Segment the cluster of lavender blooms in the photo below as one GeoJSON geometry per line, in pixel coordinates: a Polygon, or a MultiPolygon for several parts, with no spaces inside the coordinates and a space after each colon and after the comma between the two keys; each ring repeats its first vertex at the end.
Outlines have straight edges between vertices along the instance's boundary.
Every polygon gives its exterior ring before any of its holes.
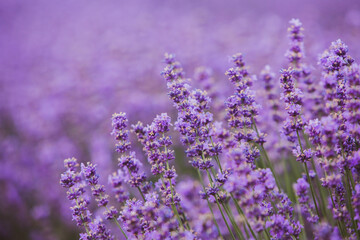
{"type": "Polygon", "coordinates": [[[79,239],[110,239],[116,238],[135,239],[308,239],[360,239],[360,225],[360,67],[348,53],[350,49],[340,40],[335,41],[318,59],[321,70],[320,84],[315,84],[311,71],[304,58],[304,36],[302,24],[298,19],[292,19],[289,28],[290,47],[285,55],[289,61],[287,66],[280,71],[278,85],[274,83],[276,74],[267,65],[259,76],[264,83],[268,101],[267,109],[275,126],[280,127],[273,146],[284,156],[285,170],[281,171],[282,161],[276,161],[268,150],[271,146],[267,145],[269,137],[261,127],[265,125],[260,118],[263,108],[257,101],[256,92],[253,88],[258,76],[251,75],[242,54],[233,54],[231,61],[233,65],[225,74],[233,85],[234,93],[224,101],[223,107],[211,105],[212,98],[218,97],[211,84],[210,70],[198,69],[195,76],[207,90],[196,89],[173,54],[165,54],[165,67],[161,74],[167,83],[168,95],[177,112],[177,119],[172,121],[168,113],[160,113],[149,126],[139,122],[128,129],[128,120],[125,113],[115,113],[112,118],[113,134],[117,142],[116,150],[120,155],[118,161],[119,170],[108,177],[112,195],[100,184],[95,165],[90,163],[82,164],[80,172],[75,158],[65,160],[66,172],[61,175],[60,184],[67,189],[68,198],[72,203],[73,220],[83,229],[79,239]],[[178,180],[174,162],[188,161],[194,170],[191,178],[178,180]],[[130,133],[136,135],[148,161],[142,163],[131,150],[130,133]],[[172,128],[179,133],[185,155],[175,152],[171,135],[172,128]],[[103,208],[103,216],[97,214],[91,200],[91,194],[99,208],[103,208]],[[213,108],[223,112],[214,117],[213,108]],[[287,172],[287,166],[291,166],[292,177],[287,172]],[[150,172],[145,169],[150,166],[150,172]],[[92,190],[87,194],[87,188],[92,190]]]}
{"type": "MultiPolygon", "coordinates": [[[[38,0],[25,2],[20,0],[1,0],[0,7],[3,11],[1,28],[5,34],[0,35],[0,60],[1,64],[0,77],[1,98],[0,111],[0,191],[2,195],[0,203],[0,239],[73,239],[79,229],[71,222],[70,201],[64,201],[64,190],[58,187],[58,178],[63,169],[62,159],[74,156],[86,165],[87,160],[97,165],[100,184],[105,185],[110,197],[117,193],[107,186],[108,175],[115,171],[118,154],[113,151],[113,138],[107,136],[111,128],[107,118],[117,111],[125,111],[131,124],[140,120],[146,123],[157,114],[166,111],[175,123],[177,117],[165,93],[166,86],[159,74],[162,64],[155,64],[167,50],[178,53],[189,77],[193,79],[192,86],[205,90],[211,99],[210,108],[215,120],[222,122],[225,111],[224,101],[233,91],[229,82],[224,79],[223,74],[227,67],[227,56],[241,50],[253,73],[258,74],[263,66],[270,63],[273,71],[278,72],[279,66],[287,59],[283,57],[287,44],[285,24],[294,15],[306,20],[306,63],[315,63],[316,54],[323,51],[332,39],[342,38],[351,48],[351,56],[358,57],[360,48],[356,44],[359,37],[359,0],[342,1],[332,0],[304,0],[294,8],[291,1],[260,1],[228,0],[226,4],[219,0],[151,1],[126,1],[110,0],[105,3],[85,0],[71,1],[54,1],[38,0]]],[[[286,139],[281,142],[276,137],[282,121],[276,125],[271,121],[264,121],[271,111],[263,100],[261,81],[255,81],[252,89],[257,92],[256,101],[263,106],[257,119],[259,130],[268,134],[264,145],[281,179],[288,173],[287,189],[291,189],[292,183],[301,176],[293,174],[291,163],[286,160],[289,155],[286,139]]],[[[171,161],[178,174],[176,188],[181,186],[185,177],[196,173],[186,161],[171,161]]],[[[304,93],[303,114],[310,114],[313,101],[320,101],[315,111],[321,111],[322,96],[316,93],[309,97],[306,89],[304,93]]],[[[143,172],[153,181],[145,156],[141,151],[141,144],[133,144],[132,148],[140,162],[144,164],[143,172]]],[[[193,211],[188,218],[200,216],[207,219],[206,226],[196,222],[193,228],[200,229],[211,224],[210,214],[205,200],[205,210],[193,211]]],[[[314,89],[322,89],[317,78],[319,72],[310,65],[314,89]]],[[[271,92],[280,96],[277,73],[273,77],[271,92]]],[[[137,194],[138,189],[128,189],[126,182],[119,190],[119,198],[133,191],[137,194]]],[[[174,136],[171,128],[173,147],[179,160],[179,137],[174,136]]],[[[274,114],[286,118],[282,115],[283,102],[275,97],[272,102],[280,104],[274,114]]],[[[304,91],[306,86],[300,82],[299,87],[304,91]]],[[[290,199],[295,202],[294,194],[289,194],[290,199]]],[[[135,134],[129,134],[133,142],[135,134]]],[[[190,205],[182,206],[186,210],[190,205]]]]}

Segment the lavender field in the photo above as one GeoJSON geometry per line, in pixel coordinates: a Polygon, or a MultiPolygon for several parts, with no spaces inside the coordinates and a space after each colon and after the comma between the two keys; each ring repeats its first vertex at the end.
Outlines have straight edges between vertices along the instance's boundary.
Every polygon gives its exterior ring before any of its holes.
{"type": "Polygon", "coordinates": [[[165,239],[272,239],[315,239],[319,240],[360,239],[360,1],[356,0],[277,0],[269,1],[251,0],[190,0],[106,1],[84,0],[45,1],[0,0],[0,240],[128,239],[156,240],[165,239]]]}

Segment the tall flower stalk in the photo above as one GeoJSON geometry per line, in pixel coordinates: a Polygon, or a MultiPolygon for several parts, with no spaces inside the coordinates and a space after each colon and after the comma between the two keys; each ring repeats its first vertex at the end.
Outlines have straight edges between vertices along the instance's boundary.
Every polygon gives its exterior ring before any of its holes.
{"type": "Polygon", "coordinates": [[[143,200],[146,201],[144,194],[146,194],[149,189],[149,185],[145,182],[146,178],[145,174],[140,170],[141,163],[136,157],[135,152],[129,152],[131,145],[128,138],[129,130],[126,129],[128,120],[125,113],[120,113],[112,115],[112,122],[113,130],[111,134],[115,136],[115,138],[118,142],[116,145],[116,151],[121,154],[121,157],[118,159],[119,161],[118,167],[119,166],[123,174],[128,175],[127,180],[128,184],[133,187],[137,188],[143,200]]]}
{"type": "Polygon", "coordinates": [[[133,130],[137,135],[139,140],[143,145],[148,157],[148,160],[152,167],[151,172],[156,176],[160,176],[163,187],[163,192],[165,196],[165,203],[171,207],[178,220],[179,224],[182,228],[189,228],[186,222],[186,219],[181,219],[178,208],[181,206],[179,195],[175,191],[174,187],[176,174],[175,168],[170,166],[169,161],[175,160],[174,151],[168,148],[172,145],[171,137],[164,135],[170,130],[171,122],[171,118],[165,113],[157,116],[152,123],[146,127],[140,122],[133,126],[133,130]]]}

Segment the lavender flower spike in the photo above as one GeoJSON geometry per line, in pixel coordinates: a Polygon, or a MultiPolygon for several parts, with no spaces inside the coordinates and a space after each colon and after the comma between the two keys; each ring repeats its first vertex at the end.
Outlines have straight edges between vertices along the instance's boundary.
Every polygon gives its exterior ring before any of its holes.
{"type": "MultiPolygon", "coordinates": [[[[128,120],[125,113],[115,113],[112,117],[112,125],[113,129],[111,133],[115,138],[118,142],[116,145],[116,151],[120,153],[121,157],[118,159],[119,163],[118,165],[120,168],[122,173],[127,173],[128,176],[127,181],[131,186],[137,188],[143,199],[145,202],[145,195],[149,190],[149,186],[146,182],[146,175],[140,171],[141,163],[136,157],[135,152],[129,151],[131,149],[131,145],[129,139],[129,130],[127,130],[127,126],[128,120]]],[[[112,175],[116,177],[116,173],[112,175]]]]}

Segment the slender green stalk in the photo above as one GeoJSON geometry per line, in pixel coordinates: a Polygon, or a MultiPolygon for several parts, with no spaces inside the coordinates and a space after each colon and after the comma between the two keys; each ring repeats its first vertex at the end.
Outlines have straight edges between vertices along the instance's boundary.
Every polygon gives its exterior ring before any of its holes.
{"type": "MultiPolygon", "coordinates": [[[[320,206],[323,213],[327,220],[331,221],[331,217],[329,216],[332,214],[329,214],[327,208],[326,209],[327,203],[327,201],[324,195],[323,188],[321,185],[320,181],[318,177],[316,177],[316,183],[318,187],[319,191],[320,198],[321,202],[320,206]]],[[[318,176],[317,173],[316,176],[318,176]]]]}
{"type": "MultiPolygon", "coordinates": [[[[224,238],[221,233],[219,226],[217,222],[213,211],[210,203],[207,196],[206,197],[206,201],[207,199],[208,206],[210,210],[215,224],[219,234],[222,239],[224,239],[224,238]]],[[[198,168],[197,171],[199,178],[201,184],[203,188],[204,193],[205,191],[205,186],[200,172],[198,168]]]]}
{"type": "Polygon", "coordinates": [[[232,239],[236,239],[233,233],[232,232],[232,231],[228,224],[221,208],[217,199],[215,197],[216,203],[217,205],[223,218],[226,225],[230,234],[231,234],[232,238],[232,239]]]}
{"type": "MultiPolygon", "coordinates": [[[[238,232],[238,227],[235,222],[233,222],[231,217],[229,213],[230,212],[227,212],[223,204],[220,204],[223,206],[226,213],[233,226],[233,227],[237,234],[239,238],[241,238],[240,234],[238,232]]],[[[210,183],[210,186],[213,187],[214,185],[212,177],[209,171],[210,170],[206,170],[210,183]]],[[[217,203],[218,203],[217,196],[214,196],[217,203]]],[[[221,212],[223,211],[219,208],[219,209],[221,212]]],[[[218,206],[219,207],[220,207],[219,203],[218,206]]],[[[230,231],[231,231],[230,227],[229,230],[230,231]]],[[[225,218],[224,219],[226,222],[225,218]]]]}
{"type": "Polygon", "coordinates": [[[299,204],[298,198],[299,197],[295,196],[296,199],[299,216],[299,220],[301,225],[304,226],[304,231],[305,232],[301,231],[300,236],[304,236],[305,234],[305,238],[301,238],[303,239],[306,239],[306,229],[305,227],[303,218],[300,205],[299,204]]]}
{"type": "MultiPolygon", "coordinates": [[[[350,175],[348,167],[345,167],[345,181],[346,191],[348,192],[347,197],[347,204],[348,208],[350,211],[351,219],[354,231],[355,231],[358,238],[359,239],[360,239],[360,235],[358,230],[357,229],[357,224],[354,218],[354,212],[351,201],[352,197],[352,190],[355,189],[353,183],[350,179],[350,175]]],[[[346,159],[344,151],[343,146],[341,146],[341,150],[342,156],[344,160],[346,159]]]]}
{"type": "Polygon", "coordinates": [[[184,230],[184,227],[180,217],[177,209],[175,205],[173,204],[171,204],[172,209],[174,212],[179,223],[181,230],[184,230]]]}
{"type": "MultiPolygon", "coordinates": [[[[233,227],[237,233],[238,237],[241,239],[245,239],[241,230],[234,219],[234,217],[228,205],[221,203],[221,204],[225,210],[225,211],[233,226],[233,227]]],[[[213,181],[213,180],[211,175],[208,171],[208,177],[212,185],[213,181]]],[[[211,167],[211,171],[214,177],[215,177],[215,174],[213,169],[211,167]]],[[[244,227],[245,230],[247,235],[250,235],[247,232],[246,227],[244,227]]],[[[244,215],[243,217],[245,217],[244,215]]]]}
{"type": "Polygon", "coordinates": [[[269,158],[267,152],[264,147],[262,143],[260,146],[260,148],[263,153],[265,157],[266,162],[268,166],[273,174],[274,178],[278,188],[279,188],[279,191],[281,191],[281,189],[277,175],[269,158]]]}
{"type": "Polygon", "coordinates": [[[317,204],[315,197],[315,193],[312,185],[311,179],[309,175],[308,166],[307,168],[307,164],[306,162],[304,163],[305,167],[306,173],[309,183],[312,195],[312,196],[314,203],[316,211],[319,217],[320,217],[320,215],[317,204]]]}
{"type": "Polygon", "coordinates": [[[230,220],[236,232],[238,237],[241,239],[245,239],[242,232],[239,227],[236,223],[236,222],[232,213],[227,204],[221,203],[221,205],[222,205],[230,220]]]}
{"type": "Polygon", "coordinates": [[[353,228],[356,233],[358,239],[360,239],[360,235],[358,230],[357,228],[357,224],[354,218],[355,214],[354,215],[354,210],[351,202],[352,196],[352,190],[348,178],[349,180],[349,175],[347,167],[346,169],[346,176],[345,174],[346,179],[345,184],[348,192],[347,197],[348,207],[350,211],[351,220],[352,222],[353,228]]]}
{"type": "MultiPolygon", "coordinates": [[[[309,175],[309,171],[307,165],[307,164],[308,163],[304,162],[305,169],[307,177],[310,187],[312,196],[316,211],[319,217],[322,216],[319,213],[319,212],[315,196],[315,191],[314,193],[313,185],[311,179],[309,175]]],[[[303,149],[300,137],[298,130],[296,130],[297,136],[301,151],[303,154],[303,149]]]]}
{"type": "MultiPolygon", "coordinates": [[[[311,159],[311,163],[314,171],[317,177],[315,179],[316,185],[318,186],[320,198],[321,203],[320,205],[321,209],[325,216],[327,220],[331,220],[330,214],[328,212],[326,206],[327,206],[327,202],[325,196],[324,197],[325,193],[324,190],[321,184],[318,175],[319,177],[315,164],[313,156],[311,159]]],[[[305,133],[303,129],[302,132],[302,133],[306,143],[306,147],[310,149],[312,148],[312,147],[309,140],[307,135],[305,133]]]]}
{"type": "MultiPolygon", "coordinates": [[[[220,165],[220,160],[218,156],[219,155],[215,155],[214,157],[216,161],[221,173],[223,174],[223,170],[221,164],[220,165]]],[[[213,141],[212,136],[210,136],[210,140],[212,144],[213,147],[215,147],[215,145],[213,141]]]]}
{"type": "MultiPolygon", "coordinates": [[[[84,226],[86,231],[89,236],[90,236],[90,233],[88,227],[86,223],[84,223],[84,226]]],[[[79,208],[78,200],[75,198],[75,201],[78,208],[79,208]]],[[[83,216],[81,212],[80,216],[83,221],[84,218],[83,216]]]]}
{"type": "MultiPolygon", "coordinates": [[[[239,214],[244,217],[245,220],[247,225],[249,228],[254,238],[257,239],[255,234],[250,225],[245,215],[238,204],[236,200],[231,193],[232,199],[233,200],[235,204],[239,214]],[[240,212],[239,210],[240,208],[240,212]]],[[[221,172],[222,174],[223,172],[218,155],[215,155],[214,157],[218,165],[221,172]]],[[[208,176],[210,181],[212,181],[211,175],[210,175],[208,171],[208,176]]],[[[214,146],[214,143],[211,136],[210,137],[211,141],[213,146],[214,146]]],[[[215,172],[214,174],[213,169],[212,167],[211,170],[214,176],[215,176],[215,172]]],[[[248,235],[245,225],[244,228],[247,234],[248,235]]],[[[202,155],[202,156],[204,160],[203,152],[202,155]]]]}
{"type": "MultiPolygon", "coordinates": [[[[228,229],[232,236],[233,237],[234,237],[233,232],[232,234],[231,227],[230,229],[226,219],[223,214],[223,212],[220,206],[216,197],[215,195],[215,199],[219,209],[228,229]]],[[[206,170],[211,186],[213,185],[213,180],[209,171],[207,170],[206,170]]],[[[203,152],[201,152],[201,156],[204,161],[205,159],[205,157],[203,152]]],[[[221,166],[220,162],[218,160],[217,162],[218,164],[220,169],[222,170],[220,166],[221,166]]],[[[201,177],[201,175],[199,171],[199,169],[197,169],[198,171],[199,177],[201,177]]],[[[205,186],[203,185],[204,190],[205,193],[205,186]]],[[[231,220],[228,214],[227,214],[230,220],[231,220]]],[[[195,140],[198,142],[198,139],[195,140]]],[[[203,184],[203,181],[202,183],[203,184]]]]}
{"type": "MultiPolygon", "coordinates": [[[[340,220],[336,220],[336,222],[342,236],[343,238],[345,235],[345,234],[343,230],[339,221],[340,220]]],[[[335,207],[335,203],[330,189],[328,189],[330,197],[332,202],[332,206],[335,207]]]]}
{"type": "Polygon", "coordinates": [[[245,231],[245,233],[247,237],[248,240],[250,237],[250,235],[245,225],[243,227],[245,231]]]}
{"type": "Polygon", "coordinates": [[[183,210],[182,209],[180,204],[179,207],[179,208],[181,212],[181,215],[183,218],[187,229],[190,230],[191,228],[185,215],[183,210]]]}
{"type": "Polygon", "coordinates": [[[351,183],[353,189],[355,190],[355,184],[354,179],[352,173],[352,171],[350,170],[348,170],[351,183]]]}
{"type": "MultiPolygon", "coordinates": [[[[113,219],[117,226],[120,230],[126,239],[128,239],[127,235],[125,233],[120,224],[116,218],[113,218],[113,219]]],[[[108,212],[109,210],[107,206],[106,205],[105,207],[108,212]]]]}
{"type": "MultiPolygon", "coordinates": [[[[276,174],[272,164],[267,153],[267,152],[264,147],[262,143],[260,144],[259,144],[261,152],[262,151],[266,161],[266,166],[267,164],[273,174],[275,181],[279,189],[280,192],[281,190],[281,188],[279,183],[278,178],[276,174]]],[[[252,118],[252,123],[256,132],[258,138],[260,138],[260,135],[255,121],[253,117],[252,118]]]]}
{"type": "MultiPolygon", "coordinates": [[[[172,210],[173,210],[175,216],[176,216],[178,223],[179,221],[179,225],[183,231],[184,227],[178,212],[176,208],[176,207],[172,201],[171,206],[172,210]]],[[[165,182],[162,175],[161,174],[161,178],[162,184],[165,190],[166,188],[167,190],[165,183],[165,182]]]]}
{"type": "Polygon", "coordinates": [[[271,240],[271,237],[267,229],[265,229],[266,236],[268,240],[271,240]]]}
{"type": "Polygon", "coordinates": [[[121,231],[123,235],[124,235],[127,240],[128,238],[127,236],[121,227],[118,221],[115,219],[115,222],[118,227],[121,231]]]}
{"type": "Polygon", "coordinates": [[[230,195],[235,204],[237,210],[240,215],[244,217],[245,221],[245,222],[254,238],[257,239],[255,234],[245,215],[243,211],[239,205],[237,201],[231,192],[230,195]]]}
{"type": "Polygon", "coordinates": [[[143,194],[141,189],[139,188],[141,187],[137,187],[138,191],[139,191],[141,196],[145,203],[146,200],[143,194]]]}
{"type": "MultiPolygon", "coordinates": [[[[169,179],[170,188],[172,201],[171,206],[173,210],[174,214],[175,214],[180,226],[182,229],[183,230],[185,228],[183,222],[182,222],[176,206],[174,200],[174,191],[171,179],[169,179]]],[[[170,168],[168,160],[166,162],[166,166],[167,170],[170,170],[170,168]]],[[[167,155],[168,151],[166,146],[164,146],[164,150],[166,155],[167,155]]],[[[165,138],[165,134],[163,133],[162,132],[162,137],[165,138]]]]}
{"type": "MultiPolygon", "coordinates": [[[[346,227],[346,223],[345,225],[344,221],[340,221],[340,224],[343,229],[344,235],[346,238],[348,236],[348,232],[346,227]]],[[[339,204],[340,202],[339,195],[336,195],[336,199],[339,204]]]]}
{"type": "MultiPolygon", "coordinates": [[[[231,193],[232,199],[232,200],[233,200],[240,215],[241,215],[244,217],[245,221],[251,232],[254,238],[257,239],[255,234],[250,225],[245,215],[241,209],[241,208],[238,204],[236,200],[231,193]]],[[[222,174],[223,172],[218,155],[215,155],[214,157],[221,172],[222,174]]],[[[274,174],[273,172],[273,174],[275,179],[279,189],[280,189],[280,187],[274,174]]],[[[210,175],[208,171],[208,176],[210,181],[212,181],[211,175],[210,175]]],[[[211,136],[210,135],[210,139],[213,146],[214,146],[214,143],[211,136]]],[[[211,169],[212,170],[214,177],[215,175],[212,168],[211,169]]],[[[245,231],[247,232],[245,225],[244,227],[245,231]]],[[[264,151],[267,157],[267,155],[265,149],[264,150],[264,151]]],[[[203,152],[202,155],[202,156],[204,160],[203,152]]],[[[269,159],[268,156],[267,159],[269,159]]]]}
{"type": "Polygon", "coordinates": [[[289,174],[287,170],[287,161],[285,160],[283,160],[284,166],[284,170],[285,184],[286,190],[288,195],[292,202],[296,201],[295,200],[295,195],[292,187],[291,184],[292,183],[290,179],[289,174]]]}
{"type": "MultiPolygon", "coordinates": [[[[137,187],[138,190],[144,202],[146,202],[146,200],[143,193],[142,192],[141,188],[139,187],[137,187]]],[[[127,168],[129,173],[132,177],[132,173],[130,169],[129,168],[128,166],[127,168]]]]}
{"type": "Polygon", "coordinates": [[[292,157],[290,157],[289,162],[291,167],[292,173],[291,177],[292,176],[293,177],[292,179],[294,182],[299,178],[303,175],[302,174],[305,170],[303,164],[299,163],[301,162],[296,161],[296,159],[292,157]]]}
{"type": "MultiPolygon", "coordinates": [[[[216,154],[214,157],[219,168],[221,173],[223,173],[223,172],[219,158],[218,154],[217,156],[216,154]]],[[[245,219],[248,225],[251,230],[252,233],[255,238],[256,239],[255,235],[252,229],[251,228],[251,227],[247,220],[245,215],[243,214],[241,214],[245,219]]],[[[242,236],[244,239],[244,237],[241,230],[239,228],[238,230],[236,229],[242,236]]],[[[210,135],[210,139],[213,147],[215,146],[211,136],[210,135]]],[[[233,218],[231,211],[228,212],[230,213],[227,213],[229,217],[232,216],[233,218]]],[[[247,230],[245,226],[244,227],[245,231],[247,235],[248,236],[249,236],[247,230]]],[[[215,176],[215,174],[213,168],[211,168],[211,170],[214,176],[215,176]]],[[[210,175],[209,178],[210,179],[212,180],[210,175]]],[[[238,226],[235,227],[238,228],[238,226]]]]}
{"type": "MultiPolygon", "coordinates": [[[[235,204],[239,214],[244,218],[246,223],[250,230],[254,238],[256,239],[256,236],[249,223],[244,213],[241,208],[238,204],[236,200],[230,192],[231,197],[235,204]],[[240,212],[239,210],[240,208],[240,212]]],[[[209,171],[207,171],[208,177],[210,182],[212,183],[213,181],[213,179],[209,171]]],[[[214,171],[211,167],[211,171],[213,175],[214,177],[215,175],[214,171]]],[[[244,228],[248,236],[248,234],[245,226],[244,228]]],[[[232,215],[232,214],[230,211],[229,213],[232,215]]],[[[229,219],[230,217],[228,213],[229,219]]],[[[241,230],[240,231],[241,233],[241,230]]]]}

